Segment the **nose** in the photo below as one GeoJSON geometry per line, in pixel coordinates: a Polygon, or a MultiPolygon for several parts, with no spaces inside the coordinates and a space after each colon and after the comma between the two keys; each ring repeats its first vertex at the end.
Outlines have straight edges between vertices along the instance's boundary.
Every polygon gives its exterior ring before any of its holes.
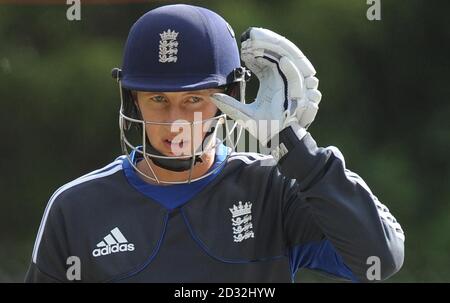
{"type": "Polygon", "coordinates": [[[168,109],[167,117],[168,121],[166,122],[191,122],[187,119],[189,118],[185,110],[177,106],[173,106],[168,109]]]}
{"type": "Polygon", "coordinates": [[[190,123],[195,121],[198,122],[194,124],[196,124],[200,122],[204,119],[202,111],[193,111],[182,106],[171,106],[166,113],[166,120],[171,123],[176,122],[190,123]]]}
{"type": "Polygon", "coordinates": [[[198,112],[187,111],[179,108],[172,108],[168,113],[169,122],[171,123],[167,130],[171,136],[180,136],[185,142],[189,141],[196,142],[201,142],[203,136],[203,132],[202,113],[198,112]],[[197,121],[196,123],[192,124],[193,121],[197,121]]]}

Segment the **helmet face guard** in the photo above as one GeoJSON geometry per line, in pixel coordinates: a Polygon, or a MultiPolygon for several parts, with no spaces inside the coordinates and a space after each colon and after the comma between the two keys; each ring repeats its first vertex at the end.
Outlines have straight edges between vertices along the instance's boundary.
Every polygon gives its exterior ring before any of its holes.
{"type": "MultiPolygon", "coordinates": [[[[167,184],[179,184],[188,183],[202,179],[214,173],[222,168],[229,156],[229,151],[222,163],[199,178],[192,178],[192,172],[195,165],[199,162],[203,162],[202,156],[213,151],[222,152],[219,147],[223,144],[234,150],[241,136],[243,128],[234,121],[228,120],[226,115],[218,111],[215,116],[207,119],[188,121],[162,122],[156,121],[147,121],[143,119],[130,91],[122,87],[119,69],[113,69],[113,77],[117,78],[119,86],[121,101],[121,105],[119,113],[119,120],[120,138],[122,151],[127,157],[130,163],[141,176],[156,183],[167,184]],[[150,143],[147,128],[151,125],[163,126],[174,129],[188,129],[190,141],[190,147],[188,153],[185,148],[179,155],[168,156],[159,151],[150,143]],[[151,164],[176,172],[189,171],[189,176],[184,181],[172,181],[160,179],[151,164]],[[150,174],[139,169],[136,164],[136,159],[142,159],[149,168],[150,174]],[[199,138],[198,132],[199,128],[206,133],[203,138],[199,138]]],[[[250,75],[249,71],[242,67],[234,72],[236,81],[234,82],[239,90],[239,94],[234,93],[235,98],[238,95],[241,102],[245,103],[245,87],[250,75]]]]}
{"type": "Polygon", "coordinates": [[[225,88],[232,91],[225,92],[245,103],[245,84],[251,73],[240,65],[239,52],[233,32],[228,23],[219,15],[207,9],[189,5],[178,4],[163,6],[150,11],[137,20],[131,29],[126,42],[122,69],[113,68],[113,76],[119,84],[121,103],[119,118],[120,137],[122,150],[138,173],[154,182],[174,184],[187,183],[207,177],[217,171],[226,161],[199,178],[193,179],[192,172],[196,163],[202,162],[204,154],[210,154],[226,141],[228,146],[235,149],[243,128],[233,121],[232,126],[228,124],[227,117],[218,110],[213,118],[179,122],[175,121],[160,122],[154,121],[144,121],[131,91],[168,92],[193,91],[214,88],[225,88]],[[190,139],[189,150],[182,153],[173,153],[169,156],[160,152],[150,142],[148,130],[151,126],[170,127],[177,134],[179,128],[189,130],[187,135],[190,139]],[[152,164],[175,172],[190,171],[185,181],[162,180],[154,171],[152,164]],[[146,162],[150,173],[145,173],[139,169],[135,163],[136,156],[146,162]],[[201,140],[198,136],[198,127],[202,130],[201,140]],[[237,136],[237,140],[231,140],[237,136]]]}

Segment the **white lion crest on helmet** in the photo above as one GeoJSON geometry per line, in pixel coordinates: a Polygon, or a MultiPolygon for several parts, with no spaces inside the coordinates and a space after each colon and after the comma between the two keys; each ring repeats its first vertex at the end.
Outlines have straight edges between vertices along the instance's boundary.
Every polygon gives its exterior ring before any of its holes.
{"type": "Polygon", "coordinates": [[[166,30],[168,31],[163,31],[163,32],[159,34],[161,39],[160,38],[159,47],[159,62],[164,63],[174,62],[173,63],[177,62],[177,58],[178,48],[177,50],[178,45],[178,41],[176,41],[177,37],[179,33],[174,31],[170,29],[166,30]]]}

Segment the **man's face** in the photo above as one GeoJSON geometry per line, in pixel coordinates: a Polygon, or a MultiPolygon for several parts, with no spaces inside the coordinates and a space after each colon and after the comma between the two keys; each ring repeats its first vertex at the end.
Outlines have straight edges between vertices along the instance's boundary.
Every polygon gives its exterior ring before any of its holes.
{"type": "Polygon", "coordinates": [[[200,123],[199,121],[205,120],[214,117],[217,111],[217,107],[210,101],[210,96],[215,93],[223,92],[223,89],[206,89],[202,90],[181,92],[149,92],[137,91],[135,95],[143,120],[150,122],[162,122],[167,124],[146,123],[146,128],[147,136],[150,142],[158,151],[167,156],[191,155],[192,142],[195,149],[201,146],[204,137],[207,132],[212,121],[208,123],[200,123]],[[189,124],[195,122],[193,127],[189,124]]]}

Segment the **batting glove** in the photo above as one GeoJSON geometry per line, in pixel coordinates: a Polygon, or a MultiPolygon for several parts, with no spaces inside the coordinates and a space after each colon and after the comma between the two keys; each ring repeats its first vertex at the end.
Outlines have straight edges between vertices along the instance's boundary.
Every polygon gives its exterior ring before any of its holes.
{"type": "Polygon", "coordinates": [[[250,28],[242,34],[241,58],[247,67],[255,74],[259,81],[259,89],[255,101],[249,104],[245,104],[225,94],[213,94],[211,99],[219,109],[241,125],[264,146],[268,147],[268,142],[282,130],[291,125],[300,139],[306,134],[306,130],[314,120],[318,110],[318,105],[321,99],[321,94],[318,88],[318,79],[314,76],[316,72],[313,66],[296,45],[284,37],[266,29],[260,28],[250,28]]]}

